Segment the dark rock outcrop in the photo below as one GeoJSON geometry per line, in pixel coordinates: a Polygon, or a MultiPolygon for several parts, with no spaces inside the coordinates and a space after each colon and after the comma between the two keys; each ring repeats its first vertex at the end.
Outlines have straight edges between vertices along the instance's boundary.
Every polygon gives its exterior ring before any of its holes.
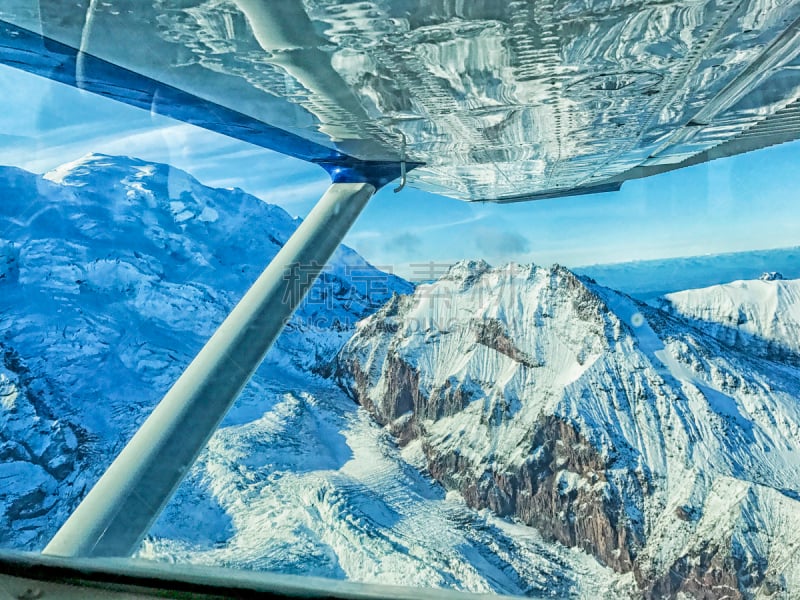
{"type": "MultiPolygon", "coordinates": [[[[455,451],[443,453],[422,439],[429,470],[433,477],[449,488],[460,491],[469,505],[475,508],[488,508],[500,516],[513,516],[563,544],[584,549],[612,568],[624,572],[632,570],[638,548],[643,540],[643,524],[637,515],[626,515],[623,507],[627,504],[621,496],[621,491],[607,472],[610,465],[570,423],[553,416],[540,418],[531,434],[529,458],[518,468],[498,470],[494,464],[478,470],[472,460],[455,451]],[[569,480],[579,480],[581,485],[571,486],[569,480]]],[[[462,410],[471,399],[469,391],[457,383],[448,381],[445,385],[433,390],[430,399],[421,394],[417,371],[395,354],[389,353],[384,364],[385,393],[378,404],[370,398],[367,378],[358,361],[352,360],[340,365],[340,381],[352,381],[348,392],[383,425],[387,425],[402,445],[422,435],[425,420],[435,420],[462,410]]],[[[647,491],[636,479],[635,486],[640,495],[647,491]]]]}
{"type": "Polygon", "coordinates": [[[544,363],[535,359],[520,349],[513,343],[507,330],[501,321],[497,319],[488,319],[486,320],[475,320],[471,323],[475,333],[476,342],[494,350],[529,368],[543,367],[544,363]]]}
{"type": "Polygon", "coordinates": [[[533,432],[529,457],[519,468],[499,471],[492,467],[477,473],[470,461],[457,453],[441,454],[424,443],[430,473],[447,487],[458,489],[471,507],[489,509],[501,516],[512,516],[536,528],[545,535],[568,546],[581,548],[595,556],[603,563],[625,573],[633,568],[637,550],[643,542],[643,523],[637,517],[625,514],[626,503],[607,472],[609,465],[572,425],[554,416],[540,418],[533,432]]]}
{"type": "Polygon", "coordinates": [[[675,598],[682,594],[698,600],[743,600],[744,596],[740,590],[735,559],[731,555],[729,551],[718,547],[708,546],[695,553],[685,555],[676,560],[665,573],[658,575],[646,575],[638,568],[634,573],[638,583],[649,600],[675,598]]]}
{"type": "Polygon", "coordinates": [[[443,385],[433,390],[430,398],[424,396],[420,391],[418,372],[394,352],[387,355],[384,373],[386,392],[378,403],[374,402],[366,391],[369,387],[369,380],[358,361],[354,360],[339,364],[337,373],[340,383],[352,382],[352,385],[345,385],[350,395],[360,404],[366,408],[381,425],[388,425],[402,445],[420,436],[422,421],[429,419],[435,420],[452,415],[463,409],[472,400],[472,393],[463,383],[449,380],[443,385]]]}

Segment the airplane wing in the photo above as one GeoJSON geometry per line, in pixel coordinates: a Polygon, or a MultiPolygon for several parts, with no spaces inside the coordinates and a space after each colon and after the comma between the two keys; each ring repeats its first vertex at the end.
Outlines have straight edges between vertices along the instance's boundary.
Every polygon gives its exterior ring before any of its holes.
{"type": "Polygon", "coordinates": [[[734,0],[567,0],[446,2],[427,0],[269,0],[102,0],[3,0],[0,6],[0,61],[321,164],[351,159],[378,164],[404,161],[415,168],[408,173],[408,185],[464,200],[517,201],[618,189],[625,181],[800,138],[800,1],[734,0]]]}

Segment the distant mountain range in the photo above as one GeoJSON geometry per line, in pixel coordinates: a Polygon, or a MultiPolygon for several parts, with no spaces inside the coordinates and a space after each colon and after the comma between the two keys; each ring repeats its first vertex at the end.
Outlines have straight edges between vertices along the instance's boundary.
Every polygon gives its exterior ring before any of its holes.
{"type": "MultiPolygon", "coordinates": [[[[800,280],[755,280],[679,292],[643,303],[599,283],[565,269],[529,265],[492,268],[480,261],[458,263],[438,282],[417,286],[377,270],[351,249],[342,246],[139,550],[139,557],[389,583],[565,598],[791,598],[800,595],[800,406],[800,280]]],[[[0,546],[41,549],[226,314],[300,223],[283,211],[239,190],[210,189],[178,169],[128,158],[91,155],[42,176],[0,167],[0,546]]],[[[649,289],[664,276],[666,262],[622,271],[626,290],[649,289]]],[[[712,269],[701,261],[694,276],[690,263],[677,281],[708,281],[712,269]]],[[[756,269],[800,276],[771,255],[756,269]]]]}
{"type": "Polygon", "coordinates": [[[800,278],[800,246],[796,247],[718,254],[689,257],[639,261],[601,265],[582,266],[573,268],[574,273],[590,276],[602,285],[622,291],[638,299],[649,300],[673,292],[704,287],[739,280],[750,280],[759,278],[764,272],[777,272],[787,279],[800,278]]]}

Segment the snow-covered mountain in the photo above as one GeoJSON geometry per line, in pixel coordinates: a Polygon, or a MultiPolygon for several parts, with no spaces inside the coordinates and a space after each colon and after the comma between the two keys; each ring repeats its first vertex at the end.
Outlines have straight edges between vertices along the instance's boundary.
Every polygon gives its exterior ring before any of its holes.
{"type": "MultiPolygon", "coordinates": [[[[119,450],[300,222],[279,209],[241,191],[207,188],[181,170],[128,158],[91,155],[40,177],[14,168],[0,168],[0,383],[5,405],[17,408],[4,411],[0,442],[6,511],[4,527],[0,527],[0,542],[40,548],[86,489],[119,450]],[[14,518],[14,502],[25,503],[31,519],[14,518]],[[58,500],[50,493],[58,487],[58,500]]],[[[357,320],[382,304],[394,292],[411,290],[407,282],[375,269],[349,248],[341,248],[268,357],[271,363],[306,370],[321,366],[336,353],[357,320]]],[[[267,380],[258,375],[244,392],[240,406],[259,406],[267,380]]]]}
{"type": "MultiPolygon", "coordinates": [[[[40,177],[12,168],[0,168],[0,276],[0,545],[22,549],[41,549],[224,316],[298,224],[284,212],[238,190],[211,190],[179,170],[132,159],[92,155],[40,177]]],[[[140,557],[390,583],[524,594],[536,597],[624,597],[633,584],[632,576],[622,577],[590,556],[543,539],[536,531],[469,508],[458,494],[448,494],[423,469],[424,457],[414,448],[399,449],[393,438],[331,380],[323,376],[336,352],[353,333],[354,322],[379,307],[394,294],[412,292],[410,284],[374,269],[350,249],[340,248],[328,272],[268,356],[143,544],[140,557]]]]}
{"type": "Polygon", "coordinates": [[[658,304],[661,308],[701,324],[705,330],[726,345],[766,357],[798,362],[800,355],[800,280],[785,280],[778,274],[765,272],[759,280],[737,281],[726,284],[668,294],[658,304]]]}
{"type": "Polygon", "coordinates": [[[752,293],[734,297],[732,286],[671,295],[672,314],[634,300],[560,267],[515,266],[494,269],[482,262],[457,263],[439,282],[419,286],[413,295],[397,296],[359,326],[338,357],[337,377],[353,396],[409,448],[420,448],[431,474],[449,489],[459,491],[469,505],[515,518],[565,545],[581,548],[620,573],[632,573],[647,598],[800,598],[800,416],[797,338],[798,282],[762,281],[740,284],[752,293]],[[740,325],[752,339],[795,340],[781,353],[753,355],[747,345],[732,345],[722,330],[740,310],[746,317],[740,325]]]}

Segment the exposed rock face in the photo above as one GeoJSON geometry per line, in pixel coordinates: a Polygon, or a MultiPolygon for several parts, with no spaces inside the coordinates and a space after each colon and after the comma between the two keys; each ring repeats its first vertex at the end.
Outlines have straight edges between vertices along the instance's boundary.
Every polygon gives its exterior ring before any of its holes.
{"type": "Polygon", "coordinates": [[[721,598],[732,600],[742,600],[744,597],[740,589],[735,561],[727,550],[717,547],[707,547],[695,555],[683,556],[670,566],[669,571],[652,580],[645,579],[641,572],[636,572],[637,579],[649,598],[674,598],[681,594],[702,600],[713,600],[721,598]]]}
{"type": "MultiPolygon", "coordinates": [[[[773,509],[800,526],[800,465],[790,457],[800,450],[797,374],[786,377],[788,366],[746,357],[706,334],[702,328],[579,278],[563,268],[512,267],[492,270],[484,263],[461,263],[439,282],[419,288],[414,296],[397,296],[376,314],[365,320],[337,358],[336,373],[339,383],[405,444],[419,440],[431,474],[450,489],[458,490],[470,505],[517,518],[557,542],[582,549],[620,572],[633,572],[645,598],[744,598],[766,585],[782,591],[800,589],[800,581],[777,580],[768,558],[782,542],[778,530],[763,533],[757,545],[742,542],[773,509]]],[[[786,560],[800,572],[800,558],[786,560]]]]}
{"type": "Polygon", "coordinates": [[[630,571],[643,538],[642,523],[629,520],[623,511],[625,503],[618,489],[609,484],[606,475],[608,464],[570,424],[554,416],[541,417],[534,430],[529,458],[514,470],[502,472],[492,465],[476,480],[466,457],[453,451],[443,456],[437,454],[435,448],[425,446],[431,474],[448,487],[459,490],[471,506],[488,508],[502,516],[513,516],[563,544],[583,549],[619,571],[630,571]],[[590,486],[574,486],[574,480],[587,480],[590,486]],[[465,477],[459,476],[460,472],[470,474],[465,477]]]}
{"type": "Polygon", "coordinates": [[[521,465],[502,470],[492,463],[484,472],[476,472],[471,459],[452,447],[443,453],[425,441],[424,422],[454,415],[461,411],[478,393],[451,379],[432,390],[429,398],[420,392],[418,372],[395,353],[386,357],[383,374],[386,381],[386,393],[377,404],[368,395],[368,379],[356,361],[349,365],[355,385],[350,388],[350,393],[403,443],[422,437],[430,473],[447,487],[459,490],[470,505],[476,508],[489,508],[500,516],[514,516],[566,545],[580,547],[619,571],[630,571],[643,535],[641,522],[634,522],[620,512],[624,504],[618,490],[609,484],[606,475],[609,460],[601,456],[571,424],[555,416],[541,417],[534,425],[527,443],[530,455],[521,465]],[[570,479],[587,480],[593,485],[578,487],[572,486],[570,479]]]}
{"type": "Polygon", "coordinates": [[[507,356],[513,360],[529,368],[545,366],[537,361],[515,346],[502,322],[498,319],[488,319],[484,321],[476,320],[471,323],[475,331],[476,342],[507,356]]]}
{"type": "Polygon", "coordinates": [[[73,469],[78,458],[78,441],[81,434],[75,427],[59,421],[51,413],[46,402],[47,382],[33,377],[16,352],[0,343],[0,545],[9,545],[10,541],[39,542],[47,528],[48,514],[57,502],[52,493],[61,485],[70,484],[74,479],[73,469]]]}
{"type": "Polygon", "coordinates": [[[774,281],[781,280],[785,279],[782,273],[775,271],[771,271],[765,272],[759,277],[759,280],[764,281],[774,281]]]}

